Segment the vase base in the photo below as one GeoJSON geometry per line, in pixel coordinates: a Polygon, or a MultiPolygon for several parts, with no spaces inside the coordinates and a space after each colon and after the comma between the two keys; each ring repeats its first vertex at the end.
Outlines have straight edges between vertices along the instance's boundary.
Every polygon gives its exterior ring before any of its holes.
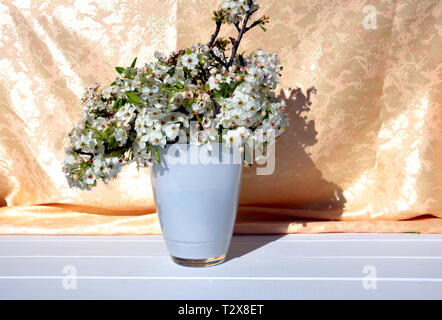
{"type": "Polygon", "coordinates": [[[220,256],[207,259],[187,259],[179,258],[172,256],[171,257],[173,261],[177,264],[181,266],[199,268],[214,266],[220,264],[224,262],[226,257],[226,254],[220,256]]]}

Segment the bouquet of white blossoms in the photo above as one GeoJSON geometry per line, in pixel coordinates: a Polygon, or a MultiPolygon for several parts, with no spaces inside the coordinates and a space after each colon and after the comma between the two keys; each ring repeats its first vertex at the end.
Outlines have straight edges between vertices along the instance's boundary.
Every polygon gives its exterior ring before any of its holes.
{"type": "Polygon", "coordinates": [[[243,36],[257,25],[264,30],[270,18],[263,16],[251,23],[251,18],[259,8],[257,0],[223,0],[213,17],[217,27],[208,44],[200,44],[172,53],[168,56],[156,52],[154,61],[137,68],[135,59],[129,68],[115,68],[120,75],[110,86],[100,90],[100,84],[89,85],[82,99],[83,111],[81,122],[76,124],[69,134],[71,146],[66,149],[67,154],[64,167],[70,186],[90,190],[100,179],[106,183],[118,174],[122,166],[134,161],[141,167],[150,166],[159,159],[158,148],[164,148],[167,144],[186,143],[192,132],[192,126],[197,135],[193,142],[203,144],[224,143],[227,147],[247,141],[259,146],[267,146],[286,129],[287,123],[284,102],[277,99],[275,93],[282,68],[276,53],[270,54],[261,49],[246,56],[237,52],[243,36]],[[231,37],[227,40],[219,37],[221,26],[226,23],[235,26],[238,33],[236,38],[231,37]],[[267,134],[271,129],[274,134],[267,134]]]}

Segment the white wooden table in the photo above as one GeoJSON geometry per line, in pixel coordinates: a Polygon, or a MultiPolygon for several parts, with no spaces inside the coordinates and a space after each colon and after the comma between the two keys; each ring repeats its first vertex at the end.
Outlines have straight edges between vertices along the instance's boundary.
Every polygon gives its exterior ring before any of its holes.
{"type": "Polygon", "coordinates": [[[235,236],[232,242],[229,260],[221,265],[204,269],[191,269],[172,264],[161,236],[0,236],[0,299],[253,299],[442,299],[442,235],[394,234],[324,234],[320,235],[253,236],[235,236]]]}

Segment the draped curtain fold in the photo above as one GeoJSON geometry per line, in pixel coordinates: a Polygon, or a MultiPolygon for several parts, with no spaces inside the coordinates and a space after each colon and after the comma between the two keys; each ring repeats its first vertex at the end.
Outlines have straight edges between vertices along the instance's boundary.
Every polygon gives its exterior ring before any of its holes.
{"type": "MultiPolygon", "coordinates": [[[[246,35],[240,50],[250,52],[258,48],[279,52],[284,68],[278,96],[287,103],[291,127],[277,142],[275,172],[266,176],[256,175],[256,168],[245,168],[236,233],[399,232],[442,233],[442,60],[442,6],[439,0],[399,0],[379,1],[357,0],[260,0],[262,14],[270,15],[271,23],[266,34],[257,28],[246,35]],[[307,91],[314,86],[318,92],[307,91]]],[[[207,42],[214,28],[211,15],[218,2],[214,0],[88,0],[18,1],[0,0],[0,234],[160,234],[148,170],[127,166],[118,179],[89,192],[69,189],[62,170],[67,133],[81,115],[80,99],[84,87],[93,82],[111,83],[116,76],[115,66],[128,66],[136,56],[139,62],[152,60],[155,51],[168,52],[200,42],[207,42]]],[[[225,27],[222,37],[235,32],[234,28],[225,27]]]]}

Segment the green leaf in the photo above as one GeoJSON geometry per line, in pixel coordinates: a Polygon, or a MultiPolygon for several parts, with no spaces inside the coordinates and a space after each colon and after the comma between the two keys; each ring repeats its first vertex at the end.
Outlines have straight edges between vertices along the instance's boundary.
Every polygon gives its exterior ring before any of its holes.
{"type": "Polygon", "coordinates": [[[114,138],[116,137],[112,136],[107,139],[107,149],[110,150],[115,149],[119,147],[119,142],[114,138]]]}
{"type": "Polygon", "coordinates": [[[125,68],[121,67],[117,67],[115,68],[118,73],[121,74],[125,71],[125,68]]]}
{"type": "Polygon", "coordinates": [[[123,99],[119,98],[115,101],[113,108],[114,106],[114,109],[118,110],[121,106],[122,102],[122,100],[123,99]]]}
{"type": "Polygon", "coordinates": [[[126,96],[127,96],[129,102],[133,104],[141,104],[141,100],[140,99],[136,93],[137,92],[131,91],[130,92],[126,92],[126,96]]]}
{"type": "Polygon", "coordinates": [[[157,161],[159,165],[161,162],[160,155],[157,147],[155,151],[157,161]]]}
{"type": "Polygon", "coordinates": [[[131,68],[134,68],[136,64],[137,58],[137,56],[133,61],[131,65],[131,68]]]}

